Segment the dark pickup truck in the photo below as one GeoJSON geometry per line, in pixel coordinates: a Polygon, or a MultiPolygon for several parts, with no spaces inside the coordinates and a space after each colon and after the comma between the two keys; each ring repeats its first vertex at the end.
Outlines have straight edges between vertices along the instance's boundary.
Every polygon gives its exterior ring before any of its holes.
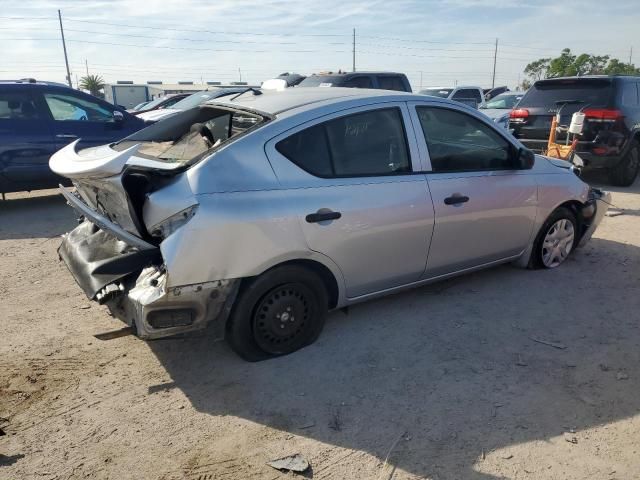
{"type": "MultiPolygon", "coordinates": [[[[586,76],[548,79],[535,82],[510,114],[509,128],[524,145],[539,153],[546,148],[553,117],[560,111],[560,125],[569,126],[573,113],[580,111],[585,114],[584,129],[577,146],[577,153],[584,162],[586,169],[606,169],[613,185],[628,186],[634,182],[640,168],[640,77],[624,76],[586,76]]],[[[558,132],[556,141],[562,143],[566,138],[566,132],[558,132]]]]}

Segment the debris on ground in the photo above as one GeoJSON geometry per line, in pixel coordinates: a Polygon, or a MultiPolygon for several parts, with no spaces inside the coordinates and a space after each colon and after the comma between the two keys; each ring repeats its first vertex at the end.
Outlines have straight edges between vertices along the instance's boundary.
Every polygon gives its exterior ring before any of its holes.
{"type": "Polygon", "coordinates": [[[614,217],[622,215],[624,215],[624,211],[615,209],[609,209],[605,214],[605,216],[610,217],[614,217]]]}
{"type": "Polygon", "coordinates": [[[565,441],[569,443],[576,444],[578,443],[578,438],[570,433],[565,433],[564,436],[565,441]]]}
{"type": "Polygon", "coordinates": [[[619,371],[616,376],[616,379],[619,380],[627,380],[629,377],[627,373],[620,371],[619,371]]]}
{"type": "Polygon", "coordinates": [[[528,365],[522,358],[520,354],[518,354],[518,359],[516,363],[517,366],[528,366],[528,365]]]}
{"type": "Polygon", "coordinates": [[[266,464],[270,466],[281,471],[290,471],[299,473],[303,473],[308,469],[310,465],[308,461],[300,454],[296,452],[296,454],[273,460],[266,464]]]}
{"type": "Polygon", "coordinates": [[[558,349],[567,349],[566,345],[557,342],[553,342],[545,340],[535,337],[528,337],[532,340],[537,343],[543,344],[558,349]]]}

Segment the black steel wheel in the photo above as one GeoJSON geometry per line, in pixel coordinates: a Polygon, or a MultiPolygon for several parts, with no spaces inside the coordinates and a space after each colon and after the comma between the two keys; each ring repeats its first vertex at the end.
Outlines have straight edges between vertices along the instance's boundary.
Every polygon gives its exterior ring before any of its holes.
{"type": "Polygon", "coordinates": [[[273,269],[247,283],[241,291],[235,303],[227,328],[227,339],[234,350],[246,360],[255,361],[291,353],[315,341],[323,328],[328,308],[327,290],[322,280],[310,269],[296,265],[278,267],[273,269]]]}

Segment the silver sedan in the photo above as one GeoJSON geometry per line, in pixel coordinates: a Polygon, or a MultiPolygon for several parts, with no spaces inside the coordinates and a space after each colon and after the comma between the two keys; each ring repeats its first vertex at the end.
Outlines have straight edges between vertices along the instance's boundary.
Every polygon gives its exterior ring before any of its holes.
{"type": "Polygon", "coordinates": [[[570,164],[535,155],[478,111],[445,99],[373,90],[298,88],[273,93],[252,89],[174,115],[115,144],[79,151],[74,142],[54,155],[49,163],[54,171],[73,180],[75,193],[62,187],[62,193],[81,216],[81,224],[65,236],[58,252],[87,297],[105,304],[143,339],[154,339],[207,327],[217,338],[225,337],[240,355],[249,361],[290,353],[316,340],[329,310],[509,261],[523,267],[555,268],[590,237],[605,213],[610,195],[585,185],[570,164]]]}

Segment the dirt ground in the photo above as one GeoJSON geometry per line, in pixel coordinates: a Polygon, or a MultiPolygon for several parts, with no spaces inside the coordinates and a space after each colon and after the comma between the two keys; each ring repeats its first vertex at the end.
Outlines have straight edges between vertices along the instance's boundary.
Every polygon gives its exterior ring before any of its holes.
{"type": "Polygon", "coordinates": [[[97,340],[93,334],[122,327],[104,308],[88,301],[56,256],[60,234],[74,227],[74,214],[54,191],[14,194],[0,204],[0,472],[0,479],[266,479],[293,478],[264,464],[269,460],[299,452],[313,465],[306,476],[318,479],[640,479],[640,180],[630,189],[613,189],[613,201],[624,214],[605,218],[593,241],[554,271],[528,271],[505,266],[407,292],[331,314],[319,342],[293,355],[256,364],[244,363],[223,343],[213,343],[207,335],[146,343],[131,336],[108,341],[97,340]]]}

